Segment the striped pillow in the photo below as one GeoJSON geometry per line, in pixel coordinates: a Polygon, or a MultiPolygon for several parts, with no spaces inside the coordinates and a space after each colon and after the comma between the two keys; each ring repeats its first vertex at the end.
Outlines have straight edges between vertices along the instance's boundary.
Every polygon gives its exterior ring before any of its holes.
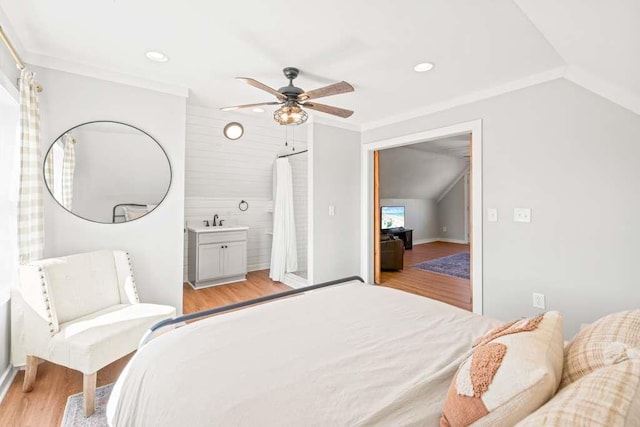
{"type": "Polygon", "coordinates": [[[607,365],[606,357],[615,357],[615,345],[622,345],[630,347],[640,347],[640,310],[632,310],[611,314],[602,318],[581,330],[570,342],[565,349],[563,374],[560,388],[564,388],[588,374],[607,365]]]}
{"type": "Polygon", "coordinates": [[[572,383],[558,392],[556,396],[538,410],[518,424],[517,427],[564,426],[589,426],[628,427],[640,425],[640,360],[628,360],[623,362],[597,370],[572,383]]]}

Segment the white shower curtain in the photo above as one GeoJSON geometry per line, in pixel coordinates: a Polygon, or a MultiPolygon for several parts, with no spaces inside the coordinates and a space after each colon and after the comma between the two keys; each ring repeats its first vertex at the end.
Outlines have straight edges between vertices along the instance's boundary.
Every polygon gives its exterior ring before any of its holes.
{"type": "Polygon", "coordinates": [[[62,169],[62,204],[67,210],[72,210],[73,190],[75,163],[75,140],[73,136],[67,133],[63,135],[62,139],[64,150],[62,169]]]}
{"type": "Polygon", "coordinates": [[[293,202],[293,194],[292,173],[290,164],[287,158],[280,158],[276,160],[274,171],[274,209],[273,238],[271,255],[270,274],[271,279],[277,281],[283,281],[286,273],[297,271],[297,254],[296,237],[293,202]]]}

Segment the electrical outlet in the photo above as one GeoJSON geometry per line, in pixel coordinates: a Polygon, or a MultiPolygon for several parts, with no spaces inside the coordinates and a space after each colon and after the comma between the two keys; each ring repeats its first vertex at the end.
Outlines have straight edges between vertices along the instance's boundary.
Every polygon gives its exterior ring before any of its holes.
{"type": "Polygon", "coordinates": [[[334,216],[335,214],[335,207],[334,205],[330,205],[328,211],[329,209],[329,216],[334,216]]]}
{"type": "Polygon", "coordinates": [[[546,308],[545,299],[545,295],[540,293],[533,293],[533,307],[536,308],[544,310],[546,308]]]}
{"type": "Polygon", "coordinates": [[[445,234],[447,232],[447,228],[448,227],[444,226],[443,225],[442,230],[445,234]]]}

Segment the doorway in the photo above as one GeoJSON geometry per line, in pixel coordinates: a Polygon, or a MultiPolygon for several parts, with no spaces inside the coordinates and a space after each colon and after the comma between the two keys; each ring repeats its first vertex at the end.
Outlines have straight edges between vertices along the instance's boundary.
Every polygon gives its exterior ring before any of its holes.
{"type": "MultiPolygon", "coordinates": [[[[363,144],[362,151],[362,215],[364,219],[362,234],[362,274],[367,281],[373,283],[381,283],[381,268],[380,237],[381,233],[380,162],[381,150],[407,146],[468,135],[470,140],[468,170],[461,174],[452,184],[460,187],[468,206],[461,209],[459,213],[461,217],[459,231],[460,236],[448,239],[440,237],[437,245],[420,245],[422,250],[429,250],[446,257],[452,252],[463,252],[468,238],[468,264],[470,271],[466,292],[459,295],[465,295],[469,300],[464,307],[476,313],[482,314],[482,137],[482,120],[477,120],[404,136],[363,144]]],[[[427,280],[436,287],[440,284],[435,276],[427,279],[425,275],[421,280],[427,280]]],[[[436,295],[426,295],[438,299],[436,295]]]]}

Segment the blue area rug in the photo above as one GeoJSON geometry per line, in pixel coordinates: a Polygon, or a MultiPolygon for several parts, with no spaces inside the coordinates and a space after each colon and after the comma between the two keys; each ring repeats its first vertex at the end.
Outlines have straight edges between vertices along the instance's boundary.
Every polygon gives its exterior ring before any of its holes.
{"type": "Polygon", "coordinates": [[[470,278],[470,252],[464,252],[448,256],[435,259],[418,264],[412,267],[433,272],[457,277],[466,279],[470,278]]]}
{"type": "Polygon", "coordinates": [[[62,422],[60,427],[107,427],[106,407],[114,384],[109,384],[96,389],[96,400],[95,413],[88,417],[84,418],[83,405],[83,397],[82,393],[75,394],[68,397],[62,422]]]}

